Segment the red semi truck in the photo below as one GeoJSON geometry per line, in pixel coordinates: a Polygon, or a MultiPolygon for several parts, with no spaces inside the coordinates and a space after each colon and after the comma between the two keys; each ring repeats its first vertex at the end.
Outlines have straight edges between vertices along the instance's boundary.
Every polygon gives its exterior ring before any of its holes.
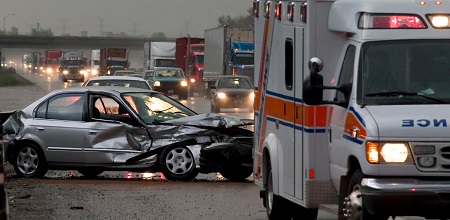
{"type": "Polygon", "coordinates": [[[57,73],[59,70],[59,63],[58,61],[60,57],[61,57],[63,53],[62,50],[46,50],[45,53],[44,63],[45,67],[45,72],[50,75],[54,74],[52,73],[57,73]]]}
{"type": "Polygon", "coordinates": [[[176,39],[176,50],[175,55],[176,63],[176,67],[181,68],[185,72],[188,77],[189,87],[189,95],[193,96],[194,92],[196,92],[201,96],[204,92],[204,85],[202,81],[203,66],[204,54],[204,38],[197,38],[183,37],[176,39]]]}
{"type": "Polygon", "coordinates": [[[129,65],[128,56],[128,52],[126,48],[101,48],[100,51],[100,70],[99,75],[114,75],[115,71],[128,69],[129,65]]]}

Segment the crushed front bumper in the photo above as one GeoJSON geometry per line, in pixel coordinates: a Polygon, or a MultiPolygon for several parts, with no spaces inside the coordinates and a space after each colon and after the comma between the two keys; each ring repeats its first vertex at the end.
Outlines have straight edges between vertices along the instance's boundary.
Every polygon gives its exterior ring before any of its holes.
{"type": "Polygon", "coordinates": [[[364,207],[371,213],[383,213],[388,214],[391,216],[422,216],[428,218],[450,218],[450,180],[441,181],[437,180],[400,179],[386,179],[364,178],[361,185],[362,195],[364,207]]]}

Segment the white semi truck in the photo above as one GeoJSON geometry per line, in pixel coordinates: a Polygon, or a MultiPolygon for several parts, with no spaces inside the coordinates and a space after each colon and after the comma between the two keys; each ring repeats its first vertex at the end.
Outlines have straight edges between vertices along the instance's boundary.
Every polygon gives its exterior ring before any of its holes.
{"type": "Polygon", "coordinates": [[[254,182],[262,188],[260,193],[269,219],[316,219],[319,207],[335,207],[340,219],[386,219],[390,216],[418,216],[441,219],[450,218],[450,104],[450,4],[444,1],[414,0],[335,0],[269,1],[255,0],[253,10],[255,17],[255,83],[254,182]]]}
{"type": "Polygon", "coordinates": [[[99,74],[100,68],[100,49],[95,49],[91,51],[90,71],[91,75],[93,75],[94,76],[99,74]]]}
{"type": "Polygon", "coordinates": [[[176,42],[146,42],[144,45],[144,60],[143,67],[145,71],[154,67],[176,67],[175,58],[176,46],[176,42]]]}

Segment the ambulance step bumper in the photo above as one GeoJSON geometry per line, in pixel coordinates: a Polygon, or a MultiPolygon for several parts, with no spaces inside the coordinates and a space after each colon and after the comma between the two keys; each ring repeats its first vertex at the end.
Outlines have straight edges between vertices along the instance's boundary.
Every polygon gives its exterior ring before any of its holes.
{"type": "Polygon", "coordinates": [[[450,181],[425,180],[409,179],[384,179],[366,178],[363,179],[361,188],[362,192],[363,203],[366,209],[371,213],[388,213],[392,216],[422,216],[428,218],[446,218],[450,217],[450,212],[447,211],[450,209],[450,181]]]}

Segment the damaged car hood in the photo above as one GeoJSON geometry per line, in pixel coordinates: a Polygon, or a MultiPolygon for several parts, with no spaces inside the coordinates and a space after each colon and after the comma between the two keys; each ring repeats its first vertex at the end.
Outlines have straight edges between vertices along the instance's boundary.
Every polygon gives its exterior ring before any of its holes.
{"type": "Polygon", "coordinates": [[[250,121],[245,121],[231,116],[213,113],[206,113],[208,114],[203,114],[175,119],[165,121],[161,124],[182,125],[186,125],[202,127],[207,128],[227,128],[244,126],[254,124],[250,121]]]}

